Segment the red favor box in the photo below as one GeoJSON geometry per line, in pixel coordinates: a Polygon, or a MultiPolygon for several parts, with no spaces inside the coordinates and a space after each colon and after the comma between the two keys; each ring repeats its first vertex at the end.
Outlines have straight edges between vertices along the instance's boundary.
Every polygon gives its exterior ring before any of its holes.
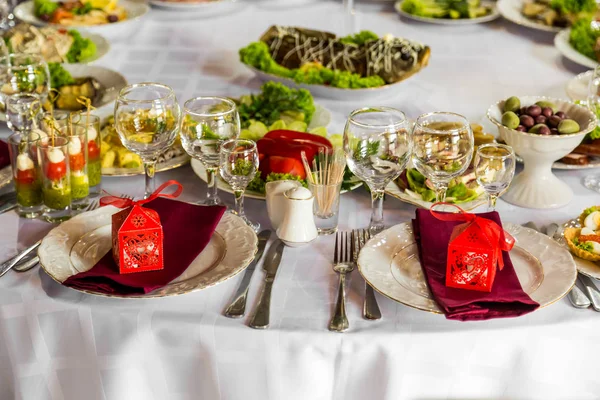
{"type": "Polygon", "coordinates": [[[159,215],[153,210],[144,208],[138,203],[112,215],[112,248],[114,260],[118,264],[120,273],[122,274],[163,269],[163,232],[159,215]]]}

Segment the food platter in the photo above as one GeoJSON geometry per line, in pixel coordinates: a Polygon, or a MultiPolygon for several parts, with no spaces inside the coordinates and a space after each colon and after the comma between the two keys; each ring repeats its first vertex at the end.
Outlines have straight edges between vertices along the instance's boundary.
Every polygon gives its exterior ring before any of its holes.
{"type": "Polygon", "coordinates": [[[536,30],[555,33],[561,31],[562,28],[541,24],[531,20],[523,15],[521,11],[523,6],[524,0],[499,0],[497,3],[498,10],[503,17],[516,24],[536,30]]]}
{"type": "Polygon", "coordinates": [[[125,20],[109,24],[84,26],[86,25],[76,26],[78,25],[67,26],[56,24],[50,24],[43,21],[34,14],[34,4],[33,0],[28,0],[15,7],[14,14],[19,20],[40,26],[51,25],[60,28],[71,28],[84,29],[89,32],[101,34],[107,38],[118,40],[122,40],[127,38],[129,33],[134,29],[135,25],[149,10],[149,6],[143,2],[139,2],[123,0],[119,1],[119,5],[125,9],[127,16],[125,20]]]}
{"type": "MultiPolygon", "coordinates": [[[[377,235],[364,246],[360,253],[357,264],[360,273],[373,288],[388,298],[417,309],[434,313],[442,313],[429,290],[418,259],[418,255],[411,224],[404,223],[395,226],[377,235]]],[[[508,223],[503,226],[516,240],[516,244],[510,254],[517,275],[525,292],[542,307],[550,305],[564,297],[574,285],[577,275],[577,270],[571,254],[552,239],[531,229],[508,223]]]]}
{"type": "Polygon", "coordinates": [[[562,55],[573,62],[586,67],[590,68],[594,68],[599,65],[597,62],[580,53],[575,49],[571,45],[569,39],[570,33],[570,29],[561,30],[555,37],[554,42],[555,46],[562,55]]]}
{"type": "Polygon", "coordinates": [[[443,25],[469,25],[483,23],[492,21],[498,18],[500,14],[495,2],[491,1],[482,1],[482,5],[491,7],[491,13],[482,17],[472,18],[449,19],[447,18],[428,18],[414,15],[402,10],[402,6],[403,0],[400,0],[395,3],[394,7],[397,13],[404,17],[417,21],[443,25]]]}
{"type": "MultiPolygon", "coordinates": [[[[400,189],[396,183],[392,181],[387,185],[385,189],[385,193],[406,203],[416,206],[416,207],[429,209],[433,203],[424,201],[411,196],[404,191],[400,189]]],[[[485,194],[482,194],[476,199],[472,201],[456,204],[466,211],[471,211],[487,203],[487,198],[485,194]]],[[[452,207],[450,211],[456,210],[452,207]]]]}
{"type": "MultiPolygon", "coordinates": [[[[230,213],[225,213],[216,228],[215,233],[206,247],[197,257],[183,274],[165,286],[147,294],[130,296],[110,295],[89,290],[78,290],[85,293],[107,297],[140,298],[144,299],[180,295],[208,288],[229,279],[245,269],[252,260],[256,252],[258,239],[253,230],[240,218],[230,213]]],[[[52,279],[61,284],[69,277],[92,268],[111,248],[111,215],[120,210],[112,206],[106,206],[77,216],[53,229],[43,240],[38,251],[41,266],[52,279]]]]}
{"type": "Polygon", "coordinates": [[[239,7],[237,0],[187,1],[176,1],[154,0],[149,0],[149,4],[158,8],[176,11],[192,11],[196,13],[200,13],[204,16],[208,16],[215,15],[232,11],[239,7]]]}

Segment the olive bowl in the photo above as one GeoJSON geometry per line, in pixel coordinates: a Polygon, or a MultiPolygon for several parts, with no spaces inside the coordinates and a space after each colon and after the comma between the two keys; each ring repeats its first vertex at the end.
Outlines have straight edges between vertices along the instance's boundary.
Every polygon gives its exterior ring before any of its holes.
{"type": "Polygon", "coordinates": [[[524,160],[524,170],[515,177],[508,192],[502,197],[505,201],[518,206],[530,208],[544,209],[561,207],[569,203],[573,197],[573,192],[569,186],[552,173],[552,164],[573,151],[583,140],[585,136],[597,126],[597,119],[595,114],[584,106],[577,105],[568,101],[540,96],[520,96],[521,106],[527,106],[532,105],[539,101],[547,101],[553,103],[556,107],[555,112],[562,111],[571,119],[576,121],[580,127],[580,131],[572,134],[550,135],[542,135],[509,129],[501,123],[505,100],[497,102],[490,107],[487,112],[488,119],[498,127],[500,138],[513,148],[515,152],[524,160]]]}

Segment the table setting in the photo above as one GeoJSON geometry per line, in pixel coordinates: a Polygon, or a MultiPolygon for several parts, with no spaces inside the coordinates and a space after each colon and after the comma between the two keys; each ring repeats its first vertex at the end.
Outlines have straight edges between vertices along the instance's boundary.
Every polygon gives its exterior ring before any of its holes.
{"type": "Polygon", "coordinates": [[[286,2],[208,1],[80,1],[69,3],[34,0],[0,12],[4,39],[0,57],[0,147],[0,398],[44,399],[201,398],[433,399],[452,398],[595,399],[599,390],[591,363],[600,348],[595,337],[600,307],[600,176],[597,169],[600,68],[596,68],[595,51],[582,44],[598,9],[587,3],[509,1],[450,4],[438,0],[286,2]]]}

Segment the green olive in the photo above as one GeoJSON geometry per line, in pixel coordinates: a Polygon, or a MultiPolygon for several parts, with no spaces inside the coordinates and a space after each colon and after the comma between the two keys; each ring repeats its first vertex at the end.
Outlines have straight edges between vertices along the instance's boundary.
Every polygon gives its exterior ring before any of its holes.
{"type": "Polygon", "coordinates": [[[542,108],[547,107],[548,107],[552,109],[553,113],[556,113],[556,105],[551,102],[547,101],[537,101],[539,102],[534,103],[542,108]]]}
{"type": "Polygon", "coordinates": [[[506,111],[502,116],[502,124],[508,128],[511,129],[515,129],[519,126],[520,122],[519,118],[515,113],[511,111],[506,111]]]}
{"type": "Polygon", "coordinates": [[[504,104],[503,111],[506,112],[510,111],[512,112],[516,112],[520,109],[521,105],[520,101],[518,97],[512,96],[507,99],[504,104]]]}
{"type": "Polygon", "coordinates": [[[563,119],[559,124],[557,128],[560,135],[561,134],[571,134],[576,133],[580,131],[580,127],[578,123],[575,121],[571,119],[563,119]]]}

